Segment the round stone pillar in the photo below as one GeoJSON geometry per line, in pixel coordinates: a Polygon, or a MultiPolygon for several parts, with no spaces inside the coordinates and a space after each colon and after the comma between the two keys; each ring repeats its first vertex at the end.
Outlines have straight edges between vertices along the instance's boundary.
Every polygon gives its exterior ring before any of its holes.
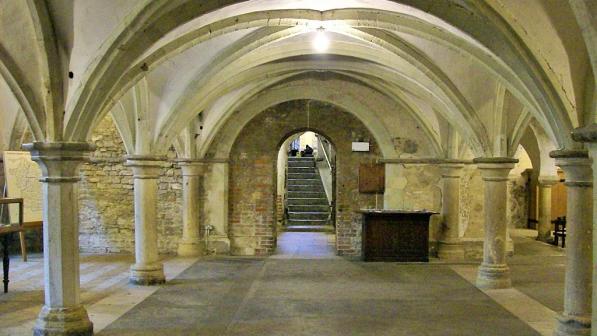
{"type": "Polygon", "coordinates": [[[438,256],[442,259],[450,259],[452,260],[464,258],[464,250],[462,242],[460,238],[460,182],[463,172],[464,164],[452,163],[448,163],[440,165],[443,183],[442,196],[442,208],[441,212],[443,217],[442,236],[439,243],[438,256]]]}
{"type": "Polygon", "coordinates": [[[179,160],[177,164],[181,167],[183,180],[182,210],[183,230],[183,235],[178,247],[178,255],[188,257],[198,256],[203,254],[203,245],[200,241],[200,186],[201,178],[205,170],[204,164],[200,162],[189,160],[179,160]]]}
{"type": "Polygon", "coordinates": [[[556,176],[540,176],[538,182],[538,215],[539,219],[537,227],[538,235],[537,240],[548,242],[551,237],[551,210],[552,202],[551,195],[552,187],[559,182],[559,178],[556,176]]]}
{"type": "Polygon", "coordinates": [[[163,265],[159,260],[157,242],[157,205],[158,179],[164,158],[152,156],[128,156],[126,165],[133,169],[134,189],[135,229],[135,263],[131,268],[130,282],[139,285],[154,285],[166,282],[163,270],[163,265]]]}
{"type": "Polygon", "coordinates": [[[80,303],[79,248],[78,201],[76,184],[79,180],[78,169],[80,164],[88,159],[87,153],[93,150],[93,146],[87,143],[45,143],[37,142],[22,146],[31,152],[32,159],[38,163],[42,172],[43,216],[44,264],[44,304],[33,329],[33,335],[93,335],[93,326],[84,308],[80,303]]]}
{"type": "Polygon", "coordinates": [[[506,263],[507,223],[507,190],[508,174],[518,160],[510,158],[478,158],[473,161],[476,163],[484,181],[484,201],[485,223],[484,228],[485,232],[483,258],[483,261],[479,268],[476,284],[479,288],[490,289],[508,288],[511,287],[510,271],[506,263]]]}
{"type": "Polygon", "coordinates": [[[565,174],[565,184],[567,188],[566,244],[566,271],[565,280],[564,311],[557,318],[557,323],[554,336],[591,335],[592,273],[592,228],[593,224],[592,175],[591,162],[586,151],[555,151],[550,153],[550,156],[556,159],[556,165],[562,168],[565,174]]]}

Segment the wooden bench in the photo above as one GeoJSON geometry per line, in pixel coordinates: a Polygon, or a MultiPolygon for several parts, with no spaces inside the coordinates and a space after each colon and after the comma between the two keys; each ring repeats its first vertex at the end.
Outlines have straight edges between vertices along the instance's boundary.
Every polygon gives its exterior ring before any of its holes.
{"type": "Polygon", "coordinates": [[[559,217],[552,221],[554,225],[554,232],[553,230],[554,239],[553,244],[557,246],[559,245],[559,240],[561,237],[562,244],[562,248],[565,248],[566,228],[566,218],[565,216],[563,217],[559,217]]]}

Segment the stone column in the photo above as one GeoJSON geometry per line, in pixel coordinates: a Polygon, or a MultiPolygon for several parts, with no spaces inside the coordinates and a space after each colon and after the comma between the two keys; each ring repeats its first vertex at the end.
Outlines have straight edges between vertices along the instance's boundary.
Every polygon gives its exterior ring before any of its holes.
{"type": "Polygon", "coordinates": [[[483,261],[479,268],[478,275],[476,283],[479,288],[490,289],[508,288],[511,287],[510,271],[506,263],[507,223],[507,188],[508,174],[518,160],[510,158],[478,158],[473,161],[476,163],[484,181],[484,201],[485,223],[484,228],[485,232],[483,258],[483,261]]]}
{"type": "Polygon", "coordinates": [[[157,243],[157,197],[158,185],[157,181],[161,170],[164,158],[152,156],[127,156],[127,165],[133,169],[134,189],[135,229],[135,263],[131,268],[130,282],[139,285],[151,285],[160,284],[165,282],[165,278],[163,270],[163,264],[159,261],[157,243]]]}
{"type": "Polygon", "coordinates": [[[443,218],[442,235],[439,245],[438,256],[442,259],[464,259],[464,250],[462,242],[460,238],[460,180],[462,176],[464,164],[454,163],[447,163],[440,165],[443,182],[442,197],[442,209],[441,213],[443,218]]]}
{"type": "Polygon", "coordinates": [[[229,198],[229,165],[227,161],[222,159],[214,159],[206,163],[206,170],[204,182],[205,200],[204,208],[206,217],[202,218],[204,225],[212,225],[214,229],[209,238],[209,248],[217,250],[217,253],[226,254],[230,253],[229,225],[228,224],[229,198]]]}
{"type": "Polygon", "coordinates": [[[562,168],[565,174],[565,184],[567,189],[566,258],[565,293],[564,300],[564,312],[557,317],[557,323],[554,335],[558,336],[571,335],[590,335],[591,331],[592,262],[592,220],[593,212],[592,195],[593,191],[591,162],[586,151],[555,151],[550,153],[550,156],[556,159],[556,165],[562,168]]]}
{"type": "Polygon", "coordinates": [[[201,177],[205,171],[204,164],[197,161],[189,160],[179,160],[178,164],[181,168],[183,181],[182,209],[183,231],[183,235],[178,247],[178,255],[188,257],[198,256],[203,254],[203,245],[200,241],[200,185],[201,177]]]}
{"type": "Polygon", "coordinates": [[[33,330],[33,335],[93,335],[93,326],[80,300],[78,201],[76,184],[79,180],[78,168],[81,163],[87,160],[87,152],[92,150],[93,146],[87,143],[45,143],[37,142],[22,146],[31,152],[32,159],[38,163],[42,172],[43,216],[44,264],[44,285],[45,303],[39,315],[33,330]]]}
{"type": "Polygon", "coordinates": [[[538,233],[537,240],[546,242],[550,240],[552,228],[551,227],[551,191],[553,186],[559,182],[559,178],[556,176],[540,176],[538,180],[538,217],[539,219],[537,227],[538,233]]]}

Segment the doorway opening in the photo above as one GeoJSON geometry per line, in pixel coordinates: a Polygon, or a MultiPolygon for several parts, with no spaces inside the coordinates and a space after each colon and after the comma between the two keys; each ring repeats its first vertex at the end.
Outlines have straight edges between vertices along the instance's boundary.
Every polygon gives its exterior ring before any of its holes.
{"type": "Polygon", "coordinates": [[[310,131],[301,131],[290,136],[283,142],[279,150],[277,168],[277,211],[279,236],[277,242],[278,247],[277,254],[295,257],[323,257],[335,255],[335,202],[336,186],[335,169],[336,151],[331,141],[321,134],[310,131]]]}

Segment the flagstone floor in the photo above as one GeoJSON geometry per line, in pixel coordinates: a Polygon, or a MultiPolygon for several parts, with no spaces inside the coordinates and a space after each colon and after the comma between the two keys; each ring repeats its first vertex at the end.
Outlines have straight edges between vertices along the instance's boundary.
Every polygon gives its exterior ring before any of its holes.
{"type": "MultiPolygon", "coordinates": [[[[555,311],[561,310],[563,302],[564,268],[564,250],[522,236],[515,236],[516,255],[510,260],[514,285],[512,289],[480,291],[473,285],[478,262],[446,263],[436,260],[426,264],[372,263],[350,261],[333,255],[333,234],[300,233],[283,233],[279,240],[278,254],[268,258],[252,258],[217,256],[198,259],[168,258],[164,260],[168,283],[158,287],[140,287],[127,284],[128,269],[133,260],[128,256],[82,256],[81,270],[82,298],[98,335],[400,335],[551,335],[554,325],[555,311]]],[[[43,301],[42,258],[35,255],[25,264],[16,256],[12,258],[10,290],[8,294],[0,294],[0,335],[30,335],[33,323],[43,301]]]]}

